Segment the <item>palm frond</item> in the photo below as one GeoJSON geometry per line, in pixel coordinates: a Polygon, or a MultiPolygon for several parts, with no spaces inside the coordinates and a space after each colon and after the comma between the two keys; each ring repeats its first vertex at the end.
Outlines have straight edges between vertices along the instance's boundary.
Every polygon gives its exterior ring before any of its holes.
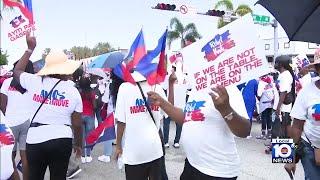
{"type": "Polygon", "coordinates": [[[167,38],[167,43],[169,47],[170,50],[171,44],[172,42],[180,38],[180,33],[176,31],[168,31],[167,38]]]}
{"type": "Polygon", "coordinates": [[[215,7],[215,9],[224,8],[227,10],[231,11],[235,8],[233,8],[233,4],[231,0],[219,0],[215,5],[214,9],[215,7]]]}
{"type": "Polygon", "coordinates": [[[242,16],[247,15],[245,14],[252,13],[253,12],[251,8],[247,5],[246,4],[243,4],[239,5],[235,11],[237,15],[242,16]]]}
{"type": "Polygon", "coordinates": [[[170,22],[170,28],[174,30],[172,31],[180,32],[178,33],[183,34],[184,30],[184,27],[182,23],[178,18],[175,17],[171,19],[170,22]]]}

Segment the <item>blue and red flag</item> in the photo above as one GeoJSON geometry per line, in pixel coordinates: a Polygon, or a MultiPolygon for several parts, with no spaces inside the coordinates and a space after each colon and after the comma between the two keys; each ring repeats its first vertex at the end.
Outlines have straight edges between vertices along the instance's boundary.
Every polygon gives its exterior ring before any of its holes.
{"type": "Polygon", "coordinates": [[[144,56],[146,55],[146,49],[144,41],[143,31],[141,30],[137,36],[132,44],[128,54],[125,60],[129,59],[130,60],[126,61],[128,63],[122,62],[122,63],[115,66],[114,71],[115,75],[127,82],[129,82],[133,84],[137,84],[136,83],[134,79],[131,74],[131,73],[133,70],[144,56]]]}
{"type": "Polygon", "coordinates": [[[23,0],[24,4],[23,6],[22,3],[18,2],[14,0],[3,0],[4,4],[5,5],[9,7],[15,7],[19,8],[22,14],[28,19],[30,24],[34,24],[33,15],[32,4],[32,0],[23,0]]]}
{"type": "Polygon", "coordinates": [[[126,58],[124,59],[130,59],[130,60],[127,65],[129,71],[135,67],[139,62],[146,54],[146,49],[145,45],[143,32],[142,29],[141,30],[135,39],[131,46],[128,54],[126,58]]]}
{"type": "Polygon", "coordinates": [[[4,124],[0,124],[0,147],[9,145],[13,145],[15,142],[15,140],[13,134],[11,134],[8,127],[4,124]]]}
{"type": "Polygon", "coordinates": [[[106,141],[111,140],[116,138],[115,132],[114,117],[114,116],[112,112],[104,121],[97,126],[97,128],[91,131],[86,138],[86,142],[87,146],[85,147],[93,147],[95,144],[106,141]]]}
{"type": "Polygon", "coordinates": [[[158,41],[158,44],[156,48],[150,52],[145,56],[143,58],[136,67],[135,70],[136,71],[143,75],[147,80],[149,85],[153,85],[158,84],[164,81],[167,72],[166,65],[166,56],[165,51],[166,47],[167,29],[158,41]],[[152,60],[159,56],[159,61],[156,63],[152,62],[154,61],[152,60]]]}

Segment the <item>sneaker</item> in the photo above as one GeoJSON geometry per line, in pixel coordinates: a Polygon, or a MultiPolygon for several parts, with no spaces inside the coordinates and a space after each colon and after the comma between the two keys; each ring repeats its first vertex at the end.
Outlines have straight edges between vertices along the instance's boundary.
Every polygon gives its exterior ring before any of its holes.
{"type": "Polygon", "coordinates": [[[81,157],[81,161],[83,165],[84,164],[86,163],[86,157],[81,157]]]}
{"type": "Polygon", "coordinates": [[[99,161],[107,163],[111,161],[111,160],[110,156],[102,155],[103,156],[99,156],[98,159],[99,161]]]}
{"type": "Polygon", "coordinates": [[[86,162],[89,163],[93,160],[91,156],[87,156],[86,158],[86,162]]]}
{"type": "Polygon", "coordinates": [[[20,160],[17,165],[17,169],[22,173],[23,172],[22,161],[20,160]]]}
{"type": "Polygon", "coordinates": [[[173,147],[175,148],[179,148],[180,147],[179,143],[174,143],[173,147]]]}
{"type": "Polygon", "coordinates": [[[167,143],[163,146],[166,148],[169,148],[170,147],[169,143],[167,143]]]}
{"type": "Polygon", "coordinates": [[[82,171],[79,166],[77,168],[73,170],[69,170],[67,173],[67,177],[68,179],[72,179],[74,177],[82,171]]]}
{"type": "Polygon", "coordinates": [[[250,135],[245,138],[247,139],[251,139],[252,138],[251,133],[250,135]]]}

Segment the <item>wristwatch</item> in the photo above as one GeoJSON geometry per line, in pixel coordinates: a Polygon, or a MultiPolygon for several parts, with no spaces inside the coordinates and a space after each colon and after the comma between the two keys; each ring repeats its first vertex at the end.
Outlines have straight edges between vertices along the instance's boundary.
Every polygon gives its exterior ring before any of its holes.
{"type": "Polygon", "coordinates": [[[233,114],[234,116],[233,110],[232,112],[225,116],[224,115],[224,119],[228,120],[229,121],[233,119],[233,114]]]}

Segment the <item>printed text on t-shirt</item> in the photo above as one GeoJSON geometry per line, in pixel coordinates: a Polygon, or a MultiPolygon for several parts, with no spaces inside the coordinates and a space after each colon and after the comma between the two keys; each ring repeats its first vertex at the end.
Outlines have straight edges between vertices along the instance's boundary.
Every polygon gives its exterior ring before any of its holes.
{"type": "Polygon", "coordinates": [[[34,94],[33,97],[33,101],[41,103],[44,101],[44,99],[45,101],[44,104],[47,104],[55,106],[64,107],[69,107],[69,100],[67,99],[66,98],[64,94],[66,93],[64,92],[59,92],[58,90],[54,90],[50,96],[49,97],[48,95],[49,92],[45,90],[42,90],[40,95],[38,94],[34,94]],[[46,100],[45,99],[48,96],[48,98],[46,100]]]}
{"type": "MultiPolygon", "coordinates": [[[[133,114],[144,112],[147,112],[147,108],[146,108],[144,100],[142,99],[137,98],[135,104],[135,106],[131,106],[130,109],[130,113],[133,114]]],[[[159,106],[151,105],[149,104],[151,111],[159,111],[159,106]]]]}

